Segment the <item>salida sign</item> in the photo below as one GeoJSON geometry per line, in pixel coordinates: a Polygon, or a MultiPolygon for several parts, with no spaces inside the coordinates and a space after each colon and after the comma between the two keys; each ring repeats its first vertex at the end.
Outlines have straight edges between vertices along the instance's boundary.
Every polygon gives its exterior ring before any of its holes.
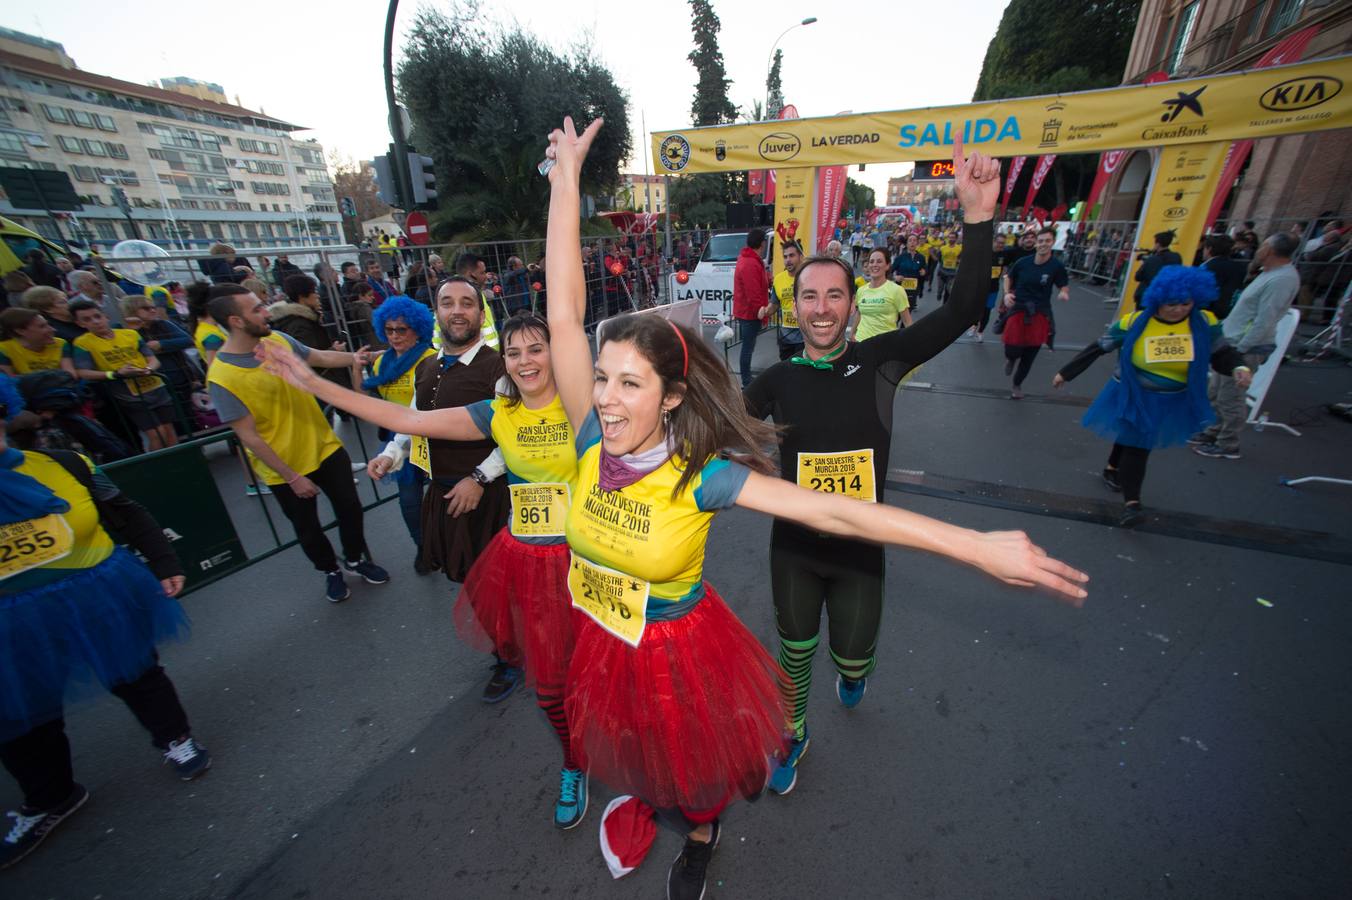
{"type": "Polygon", "coordinates": [[[969,105],[700,128],[653,134],[653,158],[662,171],[684,173],[749,170],[790,161],[797,167],[914,160],[918,156],[936,156],[960,137],[966,145],[1002,157],[1056,153],[1081,153],[1262,137],[1352,127],[1352,93],[1342,89],[1352,75],[1352,55],[1330,59],[1163,83],[969,105]]]}

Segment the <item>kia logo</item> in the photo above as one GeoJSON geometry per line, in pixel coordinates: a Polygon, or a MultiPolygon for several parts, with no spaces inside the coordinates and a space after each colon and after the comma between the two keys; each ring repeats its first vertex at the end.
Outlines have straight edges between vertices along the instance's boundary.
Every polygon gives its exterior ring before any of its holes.
{"type": "Polygon", "coordinates": [[[1189,211],[1187,207],[1171,207],[1165,211],[1164,215],[1166,219],[1179,219],[1185,217],[1189,211]]]}
{"type": "Polygon", "coordinates": [[[1330,76],[1308,76],[1282,82],[1264,91],[1259,100],[1261,106],[1269,110],[1283,112],[1304,110],[1320,105],[1338,95],[1342,91],[1343,83],[1340,79],[1330,76]]]}
{"type": "Polygon", "coordinates": [[[801,141],[792,134],[784,133],[774,133],[764,138],[760,143],[758,149],[759,154],[762,158],[772,162],[782,162],[794,158],[799,152],[801,148],[801,141]]]}

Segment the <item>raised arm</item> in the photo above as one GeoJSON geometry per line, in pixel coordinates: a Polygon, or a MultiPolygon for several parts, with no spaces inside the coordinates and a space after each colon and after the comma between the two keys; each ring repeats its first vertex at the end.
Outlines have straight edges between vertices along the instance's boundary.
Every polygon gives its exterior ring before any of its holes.
{"type": "Polygon", "coordinates": [[[867,503],[846,497],[807,490],[774,477],[750,472],[735,504],[799,524],[807,528],[848,538],[917,549],[958,560],[981,570],[1009,584],[1028,587],[1039,586],[1054,592],[1058,598],[1079,608],[1087,594],[1081,585],[1088,582],[1088,575],[1050,557],[1022,532],[977,532],[883,503],[867,503]]]}
{"type": "Polygon", "coordinates": [[[549,173],[551,196],[547,228],[546,279],[550,292],[547,313],[551,336],[551,354],[555,381],[570,422],[575,430],[581,427],[592,405],[593,362],[584,324],[586,305],[586,289],[582,264],[579,228],[581,168],[591,144],[602,124],[601,118],[593,121],[579,137],[571,117],[566,117],[562,128],[551,133],[546,156],[555,162],[549,173]]]}
{"type": "MultiPolygon", "coordinates": [[[[286,347],[270,341],[259,341],[254,353],[269,371],[295,387],[356,416],[397,433],[415,435],[436,439],[465,441],[483,439],[486,435],[475,425],[466,407],[424,411],[393,403],[342,387],[318,375],[311,366],[286,347]]],[[[320,351],[311,351],[312,358],[320,351]]]]}

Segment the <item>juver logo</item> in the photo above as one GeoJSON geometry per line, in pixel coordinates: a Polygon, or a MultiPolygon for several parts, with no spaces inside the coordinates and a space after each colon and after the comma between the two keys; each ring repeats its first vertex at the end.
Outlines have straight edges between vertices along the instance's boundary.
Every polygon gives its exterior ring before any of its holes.
{"type": "Polygon", "coordinates": [[[760,142],[758,149],[759,155],[768,161],[777,162],[786,161],[796,156],[801,149],[801,141],[794,135],[780,132],[769,135],[760,142]]]}

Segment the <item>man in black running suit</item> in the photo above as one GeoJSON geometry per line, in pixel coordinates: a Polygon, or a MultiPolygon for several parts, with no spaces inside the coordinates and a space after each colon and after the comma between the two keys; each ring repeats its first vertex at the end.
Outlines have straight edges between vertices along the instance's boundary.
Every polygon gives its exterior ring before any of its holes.
{"type": "MultiPolygon", "coordinates": [[[[984,309],[992,260],[992,221],[999,194],[998,164],[986,159],[955,183],[964,211],[964,252],[949,301],[908,328],[850,344],[844,334],[854,307],[855,281],[847,266],[826,257],[803,262],[795,280],[794,303],[804,340],[803,355],[773,365],[743,392],[751,415],[771,418],[785,429],[780,451],[781,477],[807,488],[850,495],[869,502],[880,501],[889,459],[895,389],[905,375],[958,339],[984,309]],[[993,165],[996,177],[984,178],[993,165]]],[[[795,732],[789,754],[772,775],[770,788],[784,795],[796,784],[797,764],[808,744],[805,713],[823,603],[827,608],[831,654],[838,672],[837,691],[842,704],[851,709],[862,699],[868,675],[873,671],[881,613],[884,560],[882,547],[825,536],[776,519],[770,547],[772,588],[780,643],[779,661],[791,680],[785,688],[795,732]]],[[[962,160],[960,145],[955,150],[955,169],[962,160]]]]}

